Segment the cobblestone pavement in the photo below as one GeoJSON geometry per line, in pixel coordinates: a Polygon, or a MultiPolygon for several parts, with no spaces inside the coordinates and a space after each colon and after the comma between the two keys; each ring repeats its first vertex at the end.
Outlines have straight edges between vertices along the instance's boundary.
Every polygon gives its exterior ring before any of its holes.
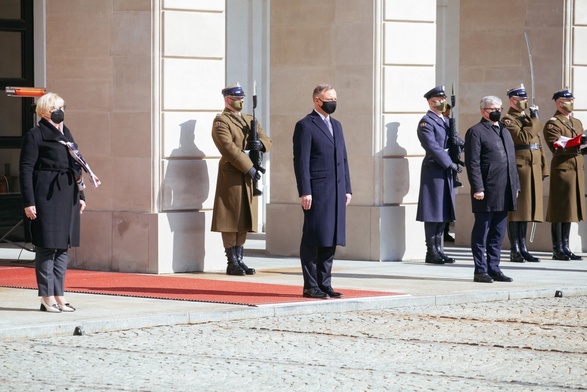
{"type": "Polygon", "coordinates": [[[379,310],[275,317],[151,328],[76,336],[2,342],[0,357],[0,391],[260,391],[458,391],[554,391],[587,390],[587,296],[575,297],[530,299],[433,307],[410,307],[379,310]]]}

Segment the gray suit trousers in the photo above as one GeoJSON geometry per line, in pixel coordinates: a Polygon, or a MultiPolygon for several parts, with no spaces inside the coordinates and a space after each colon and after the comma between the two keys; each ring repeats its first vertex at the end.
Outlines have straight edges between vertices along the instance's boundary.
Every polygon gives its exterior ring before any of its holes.
{"type": "Polygon", "coordinates": [[[43,297],[52,296],[64,296],[64,285],[66,272],[68,261],[68,256],[67,249],[51,249],[39,247],[35,247],[35,266],[38,289],[38,295],[43,297]]]}

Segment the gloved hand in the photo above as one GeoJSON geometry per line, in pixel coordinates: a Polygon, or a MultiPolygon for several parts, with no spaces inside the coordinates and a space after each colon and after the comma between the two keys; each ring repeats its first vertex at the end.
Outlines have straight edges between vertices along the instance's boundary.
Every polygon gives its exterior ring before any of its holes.
{"type": "Polygon", "coordinates": [[[254,168],[256,167],[252,167],[248,172],[247,174],[251,177],[253,181],[259,181],[261,178],[261,173],[254,168]]]}
{"type": "Polygon", "coordinates": [[[462,168],[458,165],[454,163],[450,163],[452,164],[448,167],[452,170],[458,173],[460,173],[462,172],[462,168]]]}
{"type": "Polygon", "coordinates": [[[587,142],[587,134],[582,134],[581,137],[581,144],[586,144],[587,142]]]}
{"type": "Polygon", "coordinates": [[[264,147],[261,141],[259,140],[255,140],[257,141],[249,141],[246,146],[248,150],[255,151],[263,151],[264,147]]]}
{"type": "Polygon", "coordinates": [[[530,117],[534,119],[534,118],[538,118],[538,106],[533,106],[529,108],[530,112],[530,117]]]}
{"type": "Polygon", "coordinates": [[[459,147],[463,147],[465,143],[463,139],[458,136],[455,135],[452,139],[451,141],[453,145],[459,147]]]}

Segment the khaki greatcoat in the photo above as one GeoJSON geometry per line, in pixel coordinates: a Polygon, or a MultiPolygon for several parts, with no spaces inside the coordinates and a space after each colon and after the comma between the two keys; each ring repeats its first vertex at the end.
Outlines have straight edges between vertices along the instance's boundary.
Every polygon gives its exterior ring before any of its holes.
{"type": "Polygon", "coordinates": [[[549,176],[549,171],[540,137],[543,126],[539,119],[533,119],[524,112],[520,112],[510,108],[507,114],[503,117],[502,121],[510,132],[516,148],[516,162],[520,185],[520,192],[517,199],[517,210],[509,212],[508,221],[527,222],[543,222],[543,177],[549,176]],[[540,145],[540,149],[528,149],[523,146],[536,145],[540,145]]]}
{"type": "Polygon", "coordinates": [[[571,117],[570,120],[561,113],[557,111],[554,116],[546,122],[544,129],[544,137],[549,149],[554,153],[551,163],[550,192],[546,217],[547,222],[577,222],[585,219],[584,178],[583,157],[578,146],[567,149],[560,148],[555,149],[553,144],[561,136],[572,138],[583,133],[582,123],[577,119],[571,117]]]}
{"type": "MultiPolygon", "coordinates": [[[[217,182],[213,211],[211,230],[218,232],[244,232],[257,230],[256,220],[252,217],[251,208],[253,201],[253,181],[247,173],[253,167],[253,163],[244,151],[250,131],[252,116],[244,113],[240,116],[227,108],[214,119],[212,130],[212,138],[221,155],[219,163],[217,182]]],[[[257,121],[257,127],[259,139],[264,145],[264,151],[268,152],[272,146],[272,141],[263,131],[257,121]]]]}

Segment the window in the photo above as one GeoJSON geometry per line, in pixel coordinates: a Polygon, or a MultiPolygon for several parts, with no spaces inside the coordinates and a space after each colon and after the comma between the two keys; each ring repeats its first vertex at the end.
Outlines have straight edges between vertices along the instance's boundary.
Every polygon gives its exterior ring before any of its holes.
{"type": "Polygon", "coordinates": [[[20,148],[22,135],[33,126],[34,115],[33,98],[8,97],[5,92],[5,86],[34,86],[33,47],[33,0],[1,0],[0,5],[0,148],[20,148]]]}

